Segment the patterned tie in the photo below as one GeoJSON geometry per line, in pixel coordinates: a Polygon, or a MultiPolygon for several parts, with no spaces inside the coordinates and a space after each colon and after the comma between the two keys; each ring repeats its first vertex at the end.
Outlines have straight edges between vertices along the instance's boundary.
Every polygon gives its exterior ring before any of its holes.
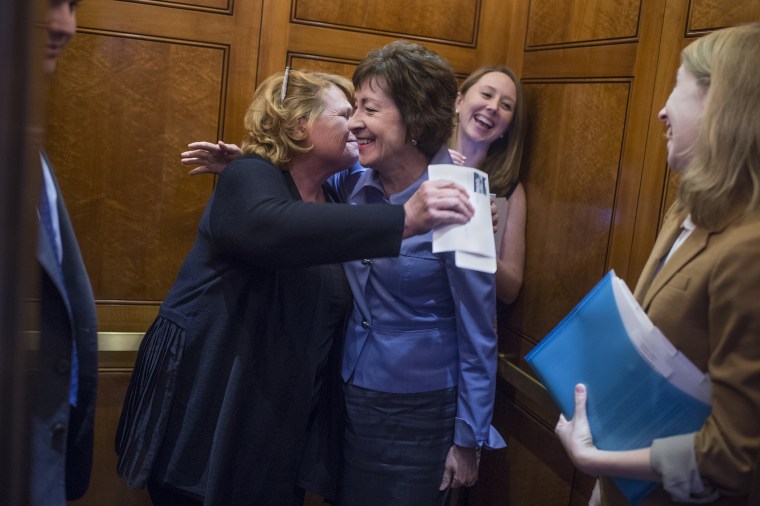
{"type": "MultiPolygon", "coordinates": [[[[68,295],[66,291],[63,270],[60,260],[62,255],[59,250],[52,218],[49,199],[46,190],[46,186],[43,184],[40,195],[38,206],[38,211],[41,223],[52,249],[60,278],[63,283],[62,295],[68,306],[68,295]]],[[[77,402],[78,384],[78,362],[76,350],[76,342],[72,340],[71,374],[70,383],[69,401],[71,406],[76,406],[77,402]]]]}

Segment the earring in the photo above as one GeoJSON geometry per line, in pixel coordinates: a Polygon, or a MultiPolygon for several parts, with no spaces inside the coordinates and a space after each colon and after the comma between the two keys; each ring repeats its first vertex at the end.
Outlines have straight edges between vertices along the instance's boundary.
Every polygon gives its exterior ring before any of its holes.
{"type": "Polygon", "coordinates": [[[417,140],[413,139],[411,139],[410,142],[411,145],[416,146],[417,144],[417,140]]]}

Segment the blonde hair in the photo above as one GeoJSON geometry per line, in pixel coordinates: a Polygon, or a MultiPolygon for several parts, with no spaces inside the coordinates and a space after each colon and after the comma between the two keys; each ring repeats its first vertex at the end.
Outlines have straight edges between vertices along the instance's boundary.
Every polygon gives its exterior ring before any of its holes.
{"type": "MultiPolygon", "coordinates": [[[[514,82],[516,89],[516,101],[511,123],[503,137],[497,139],[490,145],[485,159],[479,168],[489,175],[489,190],[497,195],[502,196],[519,181],[523,155],[526,124],[523,89],[519,80],[510,68],[501,66],[487,66],[479,68],[469,75],[461,85],[458,92],[463,95],[485,75],[495,71],[505,74],[514,82]]],[[[449,146],[455,147],[458,133],[458,123],[455,127],[449,146]]]]}
{"type": "Polygon", "coordinates": [[[353,103],[353,86],[348,79],[332,74],[291,70],[284,88],[285,73],[281,72],[270,76],[259,85],[254,93],[254,97],[245,114],[244,123],[246,134],[241,147],[244,154],[253,154],[266,158],[281,169],[286,171],[294,157],[308,152],[314,147],[305,144],[307,130],[302,127],[301,120],[305,119],[309,128],[324,110],[323,92],[334,85],[346,95],[349,102],[353,103]],[[282,100],[283,87],[286,92],[282,100]]]}
{"type": "Polygon", "coordinates": [[[690,213],[694,224],[707,229],[721,228],[733,217],[752,214],[760,210],[760,74],[757,70],[757,63],[760,52],[760,22],[716,31],[693,42],[681,52],[681,63],[707,91],[705,108],[701,117],[694,153],[682,176],[678,190],[679,201],[690,213]]]}

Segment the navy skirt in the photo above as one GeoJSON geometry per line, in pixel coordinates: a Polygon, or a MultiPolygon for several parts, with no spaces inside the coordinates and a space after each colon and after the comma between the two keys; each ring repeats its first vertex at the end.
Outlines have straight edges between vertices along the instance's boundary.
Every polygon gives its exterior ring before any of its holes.
{"type": "Polygon", "coordinates": [[[184,348],[185,331],[170,320],[159,316],[150,327],[142,340],[133,372],[126,394],[116,434],[117,471],[129,487],[142,487],[146,485],[165,433],[176,386],[176,379],[184,348]]]}
{"type": "Polygon", "coordinates": [[[447,505],[449,493],[438,491],[443,475],[446,456],[453,443],[457,398],[457,388],[410,394],[395,394],[364,389],[349,383],[344,385],[346,412],[346,423],[344,457],[344,469],[340,499],[341,506],[427,506],[447,505]]]}

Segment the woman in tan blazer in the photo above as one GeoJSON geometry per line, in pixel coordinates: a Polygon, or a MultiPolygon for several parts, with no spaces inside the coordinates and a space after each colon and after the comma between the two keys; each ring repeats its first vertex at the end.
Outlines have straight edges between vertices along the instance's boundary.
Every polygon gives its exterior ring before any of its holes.
{"type": "Polygon", "coordinates": [[[601,498],[595,493],[591,500],[613,505],[627,504],[607,476],[619,476],[659,482],[663,485],[643,500],[642,505],[689,503],[732,505],[760,504],[758,460],[760,441],[760,220],[760,74],[757,70],[757,59],[760,52],[760,23],[719,30],[695,41],[683,50],[676,85],[659,117],[666,124],[668,141],[668,163],[672,169],[682,173],[677,203],[671,208],[634,293],[651,319],[684,355],[710,376],[712,382],[711,413],[698,432],[654,440],[650,447],[629,451],[608,452],[595,449],[584,409],[587,393],[583,385],[575,386],[576,412],[571,422],[561,417],[555,430],[577,468],[586,473],[601,476],[601,498]]]}

